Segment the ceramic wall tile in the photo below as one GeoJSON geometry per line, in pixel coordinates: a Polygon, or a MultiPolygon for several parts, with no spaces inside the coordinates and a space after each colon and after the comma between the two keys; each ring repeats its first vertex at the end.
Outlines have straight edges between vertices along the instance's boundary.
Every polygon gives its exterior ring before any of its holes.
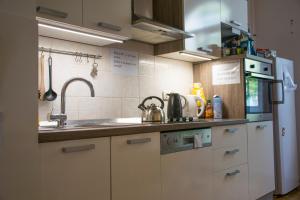
{"type": "Polygon", "coordinates": [[[141,54],[139,56],[139,74],[145,76],[152,76],[150,77],[154,76],[155,71],[154,56],[151,55],[141,54]]]}
{"type": "Polygon", "coordinates": [[[139,98],[123,98],[122,101],[122,117],[139,117],[140,115],[140,110],[138,108],[139,102],[139,98]]]}
{"type": "MultiPolygon", "coordinates": [[[[95,77],[91,77],[90,73],[92,69],[93,59],[81,58],[82,62],[75,61],[75,56],[71,56],[56,54],[52,54],[53,62],[53,88],[59,96],[55,102],[39,102],[39,114],[40,120],[46,120],[47,115],[53,107],[53,112],[60,113],[60,97],[61,89],[65,82],[70,79],[76,77],[84,78],[92,82],[95,90],[95,98],[91,98],[90,90],[86,84],[78,81],[71,83],[68,88],[66,94],[66,111],[69,119],[90,119],[107,118],[130,117],[136,117],[140,116],[140,111],[137,107],[140,102],[147,96],[162,96],[162,91],[170,91],[179,92],[183,94],[188,94],[193,81],[193,68],[191,63],[184,62],[155,56],[142,53],[138,54],[139,61],[138,64],[138,74],[129,76],[124,73],[118,74],[112,70],[112,66],[111,49],[107,47],[100,47],[48,38],[39,37],[39,46],[50,48],[95,54],[99,54],[103,57],[96,61],[98,65],[98,75],[95,77]]],[[[48,68],[47,61],[49,54],[44,52],[45,58],[45,77],[46,89],[48,89],[49,80],[48,79],[48,68]]]]}
{"type": "Polygon", "coordinates": [[[135,98],[139,98],[139,79],[136,75],[136,77],[129,76],[125,76],[124,78],[123,76],[122,93],[122,97],[129,98],[127,97],[135,98]]]}
{"type": "Polygon", "coordinates": [[[79,98],[78,99],[78,113],[79,119],[98,119],[100,118],[101,108],[102,99],[99,97],[81,97],[79,98]]]}
{"type": "Polygon", "coordinates": [[[100,118],[106,119],[113,118],[120,118],[122,115],[122,99],[120,98],[103,98],[100,106],[101,108],[100,118]]]}

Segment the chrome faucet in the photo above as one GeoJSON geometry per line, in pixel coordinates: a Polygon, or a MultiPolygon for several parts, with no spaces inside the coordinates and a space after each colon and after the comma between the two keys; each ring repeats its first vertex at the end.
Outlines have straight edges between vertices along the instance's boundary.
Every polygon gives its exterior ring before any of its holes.
{"type": "Polygon", "coordinates": [[[65,108],[66,102],[65,100],[66,96],[65,96],[67,88],[70,84],[71,83],[75,81],[81,81],[85,83],[89,86],[91,93],[91,97],[95,97],[95,93],[94,88],[91,82],[85,79],[81,78],[73,78],[64,83],[64,84],[61,91],[61,110],[60,114],[51,114],[50,116],[50,120],[57,121],[58,123],[57,127],[62,128],[65,126],[66,119],[67,121],[67,116],[65,112],[65,108]]]}

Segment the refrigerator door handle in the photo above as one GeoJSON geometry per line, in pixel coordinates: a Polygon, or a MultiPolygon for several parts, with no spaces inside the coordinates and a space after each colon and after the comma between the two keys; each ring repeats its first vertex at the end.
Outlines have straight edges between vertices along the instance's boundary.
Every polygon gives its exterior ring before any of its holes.
{"type": "Polygon", "coordinates": [[[281,87],[282,95],[282,99],[280,100],[275,100],[277,101],[272,100],[272,103],[275,104],[284,104],[285,100],[284,84],[283,80],[276,80],[272,81],[273,85],[275,82],[276,84],[280,83],[281,87]]]}

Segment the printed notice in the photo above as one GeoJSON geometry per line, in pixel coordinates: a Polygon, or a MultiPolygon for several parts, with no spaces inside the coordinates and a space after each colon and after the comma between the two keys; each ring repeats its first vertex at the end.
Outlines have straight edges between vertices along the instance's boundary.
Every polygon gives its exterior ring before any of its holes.
{"type": "Polygon", "coordinates": [[[118,49],[111,49],[112,63],[112,72],[116,74],[131,75],[138,75],[138,53],[136,52],[129,51],[118,49]]]}
{"type": "Polygon", "coordinates": [[[240,62],[236,62],[232,63],[228,63],[224,64],[213,65],[212,70],[212,79],[213,85],[220,85],[235,84],[239,84],[240,82],[240,62]]]}

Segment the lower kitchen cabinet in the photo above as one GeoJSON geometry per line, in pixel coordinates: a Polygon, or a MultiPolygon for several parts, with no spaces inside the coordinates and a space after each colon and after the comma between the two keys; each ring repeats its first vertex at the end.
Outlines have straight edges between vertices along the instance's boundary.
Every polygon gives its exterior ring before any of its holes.
{"type": "Polygon", "coordinates": [[[143,134],[119,136],[111,137],[111,164],[112,196],[112,200],[155,200],[160,199],[161,191],[160,174],[161,176],[160,167],[160,133],[147,133],[143,134]]]}
{"type": "Polygon", "coordinates": [[[249,196],[248,195],[248,166],[247,164],[231,168],[214,174],[214,178],[213,197],[214,200],[248,200],[249,196]]]}
{"type": "Polygon", "coordinates": [[[212,147],[201,148],[162,155],[161,159],[162,177],[162,200],[212,200],[213,192],[213,154],[212,147]]]}
{"type": "Polygon", "coordinates": [[[110,138],[94,138],[96,139],[91,139],[68,141],[60,142],[44,143],[40,144],[41,156],[42,180],[42,200],[84,200],[82,199],[91,200],[110,200],[110,138]]]}
{"type": "Polygon", "coordinates": [[[212,128],[213,138],[213,147],[214,167],[213,190],[213,200],[249,200],[248,183],[248,175],[247,142],[247,126],[243,124],[241,125],[221,126],[212,128]]]}
{"type": "Polygon", "coordinates": [[[249,188],[250,200],[255,200],[275,190],[274,160],[274,151],[273,128],[273,121],[268,121],[266,122],[248,123],[247,128],[248,126],[248,153],[249,175],[249,188]]]}

